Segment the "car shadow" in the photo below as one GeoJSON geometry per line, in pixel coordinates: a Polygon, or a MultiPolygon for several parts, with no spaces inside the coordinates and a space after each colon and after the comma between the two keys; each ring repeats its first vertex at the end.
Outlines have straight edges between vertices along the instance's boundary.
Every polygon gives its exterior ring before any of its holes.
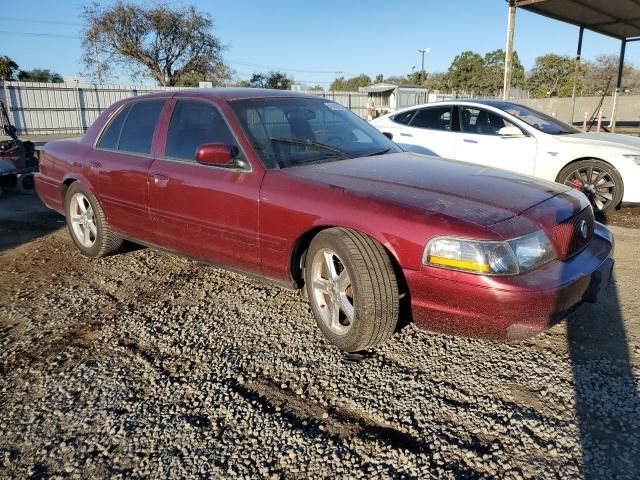
{"type": "Polygon", "coordinates": [[[640,454],[638,450],[640,421],[640,400],[633,372],[630,351],[615,280],[612,276],[608,289],[602,293],[597,304],[584,306],[567,318],[567,344],[575,390],[575,410],[580,439],[584,479],[636,478],[640,471],[640,454]]]}
{"type": "Polygon", "coordinates": [[[5,190],[0,198],[0,252],[23,244],[50,233],[65,226],[64,217],[45,206],[36,194],[27,195],[5,190]]]}

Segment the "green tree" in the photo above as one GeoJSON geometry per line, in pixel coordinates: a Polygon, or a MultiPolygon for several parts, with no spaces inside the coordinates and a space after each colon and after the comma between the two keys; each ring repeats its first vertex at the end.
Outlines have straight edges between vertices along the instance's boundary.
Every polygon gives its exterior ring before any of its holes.
{"type": "Polygon", "coordinates": [[[409,83],[406,75],[395,75],[393,76],[387,77],[384,81],[389,84],[400,85],[408,84],[409,83]]]}
{"type": "Polygon", "coordinates": [[[219,39],[213,35],[213,21],[210,15],[198,12],[194,6],[176,7],[161,4],[141,5],[119,1],[104,7],[96,3],[84,8],[82,15],[86,24],[82,35],[83,59],[88,70],[97,72],[97,77],[104,76],[115,63],[129,68],[135,76],[145,74],[150,75],[161,85],[178,85],[183,77],[196,75],[217,85],[229,77],[229,70],[221,56],[223,48],[219,39]]]}
{"type": "MultiPolygon", "coordinates": [[[[593,62],[586,62],[581,68],[581,77],[584,94],[591,95],[613,94],[616,86],[619,57],[616,55],[598,55],[593,62]],[[608,83],[610,88],[605,92],[608,83]]],[[[623,72],[622,91],[628,90],[633,91],[638,88],[637,79],[637,71],[629,62],[625,62],[623,72]]]]}
{"type": "MultiPolygon", "coordinates": [[[[497,49],[484,55],[484,68],[482,74],[482,89],[478,92],[482,95],[498,96],[504,85],[505,61],[505,51],[501,49],[497,49]]],[[[511,82],[512,86],[519,87],[523,86],[525,81],[525,70],[519,59],[517,52],[514,51],[512,59],[512,71],[511,82]]]]}
{"type": "Polygon", "coordinates": [[[336,78],[331,84],[330,89],[332,91],[358,91],[358,87],[364,87],[372,84],[371,78],[367,74],[362,74],[348,79],[346,79],[343,77],[336,78]]]}
{"type": "Polygon", "coordinates": [[[244,81],[238,82],[238,86],[257,88],[265,88],[286,90],[290,89],[294,79],[289,78],[285,73],[279,72],[270,72],[268,73],[253,73],[251,77],[248,81],[244,81]]]}
{"type": "Polygon", "coordinates": [[[425,72],[419,71],[414,71],[408,75],[407,78],[407,84],[412,85],[421,85],[425,82],[427,78],[427,74],[425,72]]]}
{"type": "Polygon", "coordinates": [[[267,88],[274,89],[289,90],[293,81],[293,80],[284,73],[275,71],[277,72],[269,72],[266,78],[265,87],[267,88]]]}
{"type": "Polygon", "coordinates": [[[444,72],[435,73],[429,74],[424,84],[425,87],[430,90],[448,91],[451,90],[448,74],[444,72]]]}
{"type": "Polygon", "coordinates": [[[65,82],[63,78],[59,73],[52,72],[48,69],[40,69],[36,68],[28,71],[21,70],[18,75],[18,79],[21,81],[37,82],[54,83],[60,83],[65,82]]]}
{"type": "Polygon", "coordinates": [[[248,83],[248,87],[249,86],[253,88],[266,88],[267,77],[266,74],[260,73],[253,73],[251,78],[248,83]]]}
{"type": "Polygon", "coordinates": [[[554,54],[547,54],[536,58],[534,66],[530,73],[526,83],[531,94],[536,97],[570,96],[572,92],[573,78],[575,66],[575,61],[571,57],[554,54]]]}
{"type": "Polygon", "coordinates": [[[9,81],[14,79],[14,74],[18,71],[19,67],[17,63],[7,56],[0,56],[0,80],[9,81]]]}
{"type": "Polygon", "coordinates": [[[379,73],[381,74],[377,74],[375,78],[375,83],[382,83],[384,81],[384,77],[383,74],[379,73]]]}
{"type": "Polygon", "coordinates": [[[483,57],[476,53],[471,51],[465,51],[455,57],[448,70],[447,76],[451,89],[458,91],[463,91],[476,94],[483,91],[484,85],[484,61],[483,57]]]}

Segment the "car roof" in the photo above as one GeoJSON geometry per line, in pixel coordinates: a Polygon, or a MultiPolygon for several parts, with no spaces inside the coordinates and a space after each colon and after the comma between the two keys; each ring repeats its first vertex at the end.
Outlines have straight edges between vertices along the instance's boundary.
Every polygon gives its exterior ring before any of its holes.
{"type": "Polygon", "coordinates": [[[418,108],[436,108],[440,106],[461,105],[465,104],[474,105],[483,105],[495,108],[501,110],[506,110],[510,108],[517,107],[522,108],[522,105],[512,102],[493,99],[477,99],[466,98],[462,99],[455,99],[445,100],[422,104],[405,107],[395,112],[390,113],[385,116],[391,116],[418,108]]]}
{"type": "Polygon", "coordinates": [[[313,95],[286,90],[255,88],[188,88],[188,89],[159,92],[155,92],[131,98],[127,100],[134,100],[147,97],[162,98],[194,96],[216,98],[228,101],[233,100],[256,98],[273,98],[277,97],[300,98],[312,98],[317,99],[322,97],[313,95]]]}

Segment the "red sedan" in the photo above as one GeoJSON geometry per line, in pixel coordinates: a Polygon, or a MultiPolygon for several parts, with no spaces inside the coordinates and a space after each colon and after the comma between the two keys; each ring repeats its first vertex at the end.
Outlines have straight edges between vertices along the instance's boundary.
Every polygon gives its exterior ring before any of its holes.
{"type": "Polygon", "coordinates": [[[35,187],[46,205],[66,215],[69,232],[78,249],[85,255],[97,257],[117,253],[125,240],[152,246],[265,278],[291,288],[304,288],[320,329],[333,344],[346,351],[363,350],[383,343],[407,319],[429,330],[486,338],[519,339],[536,334],[585,301],[595,301],[598,291],[608,283],[612,266],[613,237],[607,228],[596,222],[585,196],[561,185],[492,168],[404,152],[383,134],[338,104],[325,99],[288,92],[251,89],[223,89],[158,93],[117,102],[98,118],[82,139],[49,142],[44,149],[35,187]]]}

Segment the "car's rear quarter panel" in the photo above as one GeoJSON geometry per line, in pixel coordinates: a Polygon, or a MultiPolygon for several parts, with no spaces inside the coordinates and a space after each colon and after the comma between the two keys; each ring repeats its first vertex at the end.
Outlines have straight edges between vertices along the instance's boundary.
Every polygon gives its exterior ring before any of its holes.
{"type": "Polygon", "coordinates": [[[36,176],[35,184],[37,193],[46,205],[60,213],[64,213],[64,201],[63,194],[65,181],[70,180],[80,181],[91,191],[95,194],[95,189],[91,179],[92,175],[87,160],[87,145],[81,138],[55,141],[47,143],[40,156],[40,163],[39,172],[36,176]]]}

